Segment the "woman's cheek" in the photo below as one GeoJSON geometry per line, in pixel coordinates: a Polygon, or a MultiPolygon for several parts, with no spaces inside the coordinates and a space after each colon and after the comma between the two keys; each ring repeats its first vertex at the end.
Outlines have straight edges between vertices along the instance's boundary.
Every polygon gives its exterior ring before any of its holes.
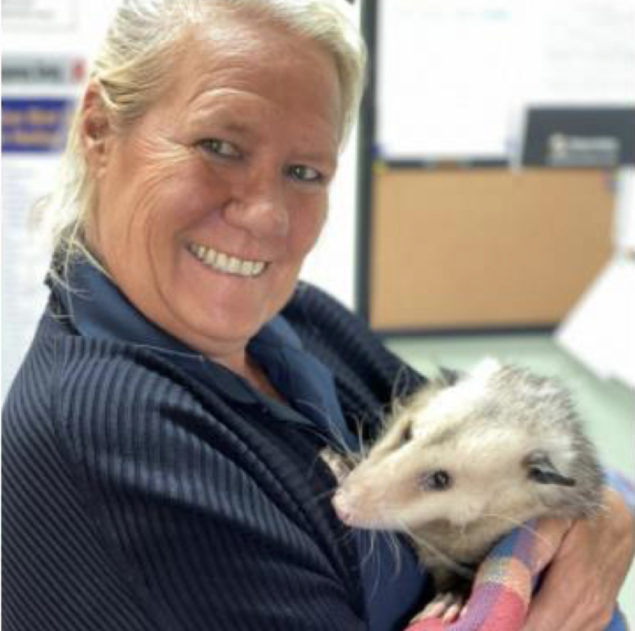
{"type": "Polygon", "coordinates": [[[312,249],[319,237],[325,224],[327,213],[327,199],[318,201],[311,209],[304,209],[309,211],[303,213],[301,231],[301,235],[303,238],[302,249],[306,252],[312,249]]]}

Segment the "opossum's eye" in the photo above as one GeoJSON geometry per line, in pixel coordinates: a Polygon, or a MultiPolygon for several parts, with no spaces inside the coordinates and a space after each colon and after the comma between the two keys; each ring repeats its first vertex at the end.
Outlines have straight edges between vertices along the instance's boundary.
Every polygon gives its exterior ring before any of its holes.
{"type": "Polygon", "coordinates": [[[452,484],[452,477],[446,470],[436,470],[431,472],[427,472],[422,475],[420,479],[420,485],[423,490],[430,491],[440,491],[448,489],[452,484]]]}
{"type": "Polygon", "coordinates": [[[401,445],[405,444],[411,441],[412,439],[412,423],[410,423],[405,429],[401,437],[401,442],[400,440],[401,445]]]}

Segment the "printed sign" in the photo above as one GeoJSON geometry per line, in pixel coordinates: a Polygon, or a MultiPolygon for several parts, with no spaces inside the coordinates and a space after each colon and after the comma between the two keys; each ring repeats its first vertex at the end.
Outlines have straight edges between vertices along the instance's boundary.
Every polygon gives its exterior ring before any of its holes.
{"type": "Polygon", "coordinates": [[[57,98],[7,98],[2,99],[2,153],[43,153],[60,152],[65,144],[67,130],[74,103],[71,99],[57,98]]]}
{"type": "Polygon", "coordinates": [[[85,76],[85,63],[84,59],[58,56],[9,55],[5,54],[2,59],[2,87],[17,86],[22,87],[40,85],[66,86],[80,84],[85,76]]]}

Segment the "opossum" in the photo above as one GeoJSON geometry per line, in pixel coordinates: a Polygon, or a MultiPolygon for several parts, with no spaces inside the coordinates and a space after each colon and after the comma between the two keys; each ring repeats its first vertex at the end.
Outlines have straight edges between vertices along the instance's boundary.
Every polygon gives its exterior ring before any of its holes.
{"type": "Polygon", "coordinates": [[[574,518],[595,515],[602,505],[603,476],[594,446],[584,433],[570,394],[556,379],[539,376],[524,368],[487,358],[465,375],[445,371],[405,401],[396,403],[383,431],[369,451],[351,470],[343,473],[342,462],[329,453],[327,461],[335,465],[340,480],[332,502],[339,519],[355,528],[401,531],[409,535],[424,566],[432,573],[438,591],[465,592],[471,572],[501,536],[528,520],[543,516],[574,518]]]}

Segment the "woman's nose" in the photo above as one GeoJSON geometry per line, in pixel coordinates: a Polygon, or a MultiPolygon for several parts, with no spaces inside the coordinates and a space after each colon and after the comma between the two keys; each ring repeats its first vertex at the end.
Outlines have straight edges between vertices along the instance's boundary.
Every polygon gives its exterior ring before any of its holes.
{"type": "Polygon", "coordinates": [[[268,178],[264,177],[250,183],[239,191],[235,191],[230,202],[225,206],[225,220],[233,225],[244,229],[257,236],[286,236],[289,226],[289,214],[281,184],[275,181],[275,178],[268,178]]]}

